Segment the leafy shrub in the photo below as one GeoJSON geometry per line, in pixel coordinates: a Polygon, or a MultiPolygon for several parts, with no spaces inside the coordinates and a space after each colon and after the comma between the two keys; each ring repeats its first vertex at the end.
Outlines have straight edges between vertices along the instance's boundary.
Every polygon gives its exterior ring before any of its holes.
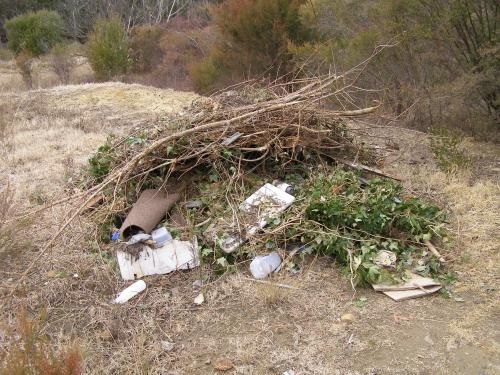
{"type": "Polygon", "coordinates": [[[154,67],[158,65],[161,60],[163,54],[160,45],[160,41],[162,34],[162,30],[157,26],[139,26],[132,29],[129,40],[129,44],[130,58],[132,62],[132,68],[134,72],[146,72],[151,71],[154,67]]]}
{"type": "Polygon", "coordinates": [[[223,82],[219,82],[225,71],[227,69],[220,57],[218,51],[213,51],[211,55],[203,60],[201,63],[189,64],[189,74],[194,85],[199,92],[208,92],[211,88],[215,87],[217,82],[221,83],[223,82]]]}
{"type": "Polygon", "coordinates": [[[122,74],[126,73],[129,66],[128,47],[126,33],[121,22],[118,18],[112,18],[107,20],[98,20],[94,26],[92,33],[89,36],[87,44],[87,55],[90,63],[95,73],[97,79],[102,80],[107,80],[122,74]]]}
{"type": "Polygon", "coordinates": [[[430,130],[432,135],[431,140],[431,149],[437,161],[439,167],[446,172],[452,172],[461,169],[468,168],[471,164],[471,160],[460,147],[463,141],[463,137],[459,132],[443,128],[434,128],[430,130]]]}
{"type": "Polygon", "coordinates": [[[97,151],[89,160],[89,172],[91,176],[95,178],[97,182],[101,182],[103,178],[107,176],[110,171],[113,160],[113,157],[111,153],[111,147],[107,144],[106,144],[99,147],[97,151]]]}
{"type": "Polygon", "coordinates": [[[438,275],[440,265],[438,260],[425,258],[419,250],[422,241],[446,237],[444,226],[446,215],[439,207],[415,197],[407,196],[400,185],[392,181],[379,179],[370,180],[363,187],[355,173],[338,171],[328,176],[320,175],[312,180],[311,186],[305,188],[301,195],[307,202],[305,227],[301,234],[301,241],[316,251],[335,256],[342,263],[352,268],[356,275],[357,283],[387,281],[403,275],[403,271],[410,269],[423,275],[438,275]],[[374,262],[376,256],[379,250],[393,251],[397,256],[396,274],[392,274],[374,262]]]}
{"type": "Polygon", "coordinates": [[[0,352],[0,375],[25,375],[29,374],[38,375],[77,375],[81,374],[81,364],[82,360],[78,347],[74,345],[56,353],[49,344],[47,339],[41,332],[41,325],[43,321],[43,314],[39,317],[35,319],[29,319],[25,311],[18,313],[18,333],[20,339],[15,339],[13,334],[9,344],[9,351],[0,352]]]}
{"type": "Polygon", "coordinates": [[[182,89],[192,89],[193,81],[193,77],[191,73],[191,67],[199,62],[208,51],[214,40],[214,28],[206,27],[204,21],[196,17],[188,19],[180,17],[177,17],[169,26],[162,36],[160,43],[163,53],[163,57],[159,71],[162,77],[161,79],[171,87],[182,89]]]}
{"type": "Polygon", "coordinates": [[[31,12],[17,16],[5,22],[5,27],[7,31],[8,47],[17,54],[24,50],[35,56],[48,52],[52,46],[62,41],[64,28],[62,19],[58,13],[54,11],[41,10],[36,12],[31,12]]]}

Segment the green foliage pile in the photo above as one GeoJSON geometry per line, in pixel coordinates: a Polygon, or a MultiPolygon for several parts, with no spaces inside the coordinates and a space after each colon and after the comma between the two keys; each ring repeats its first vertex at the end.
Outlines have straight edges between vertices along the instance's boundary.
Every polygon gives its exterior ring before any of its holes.
{"type": "Polygon", "coordinates": [[[463,141],[463,137],[459,132],[444,128],[435,128],[431,130],[431,149],[437,161],[438,166],[444,171],[449,173],[461,169],[469,168],[471,164],[471,160],[460,147],[463,141]]]}
{"type": "Polygon", "coordinates": [[[106,143],[98,148],[97,152],[93,156],[89,158],[88,172],[95,182],[101,182],[109,173],[111,169],[112,164],[114,160],[109,143],[106,143]]]}
{"type": "Polygon", "coordinates": [[[64,28],[63,22],[58,13],[54,11],[41,10],[36,12],[30,12],[26,14],[17,16],[9,20],[4,24],[7,31],[8,47],[17,54],[22,51],[26,51],[35,56],[48,52],[54,45],[62,41],[64,28]]]}
{"type": "Polygon", "coordinates": [[[127,36],[121,21],[117,18],[110,19],[97,21],[92,32],[89,36],[87,44],[87,56],[98,80],[108,80],[126,73],[129,67],[128,45],[127,36]]]}
{"type": "Polygon", "coordinates": [[[281,216],[270,218],[268,228],[233,253],[227,254],[220,249],[220,243],[232,229],[226,227],[226,219],[234,214],[228,203],[219,198],[227,194],[236,197],[237,205],[264,184],[267,179],[259,175],[250,175],[241,185],[228,187],[214,171],[205,174],[205,178],[197,183],[199,190],[197,198],[204,203],[202,211],[195,211],[194,222],[210,221],[207,226],[196,228],[202,247],[202,256],[218,272],[235,270],[233,265],[246,258],[251,259],[265,247],[268,251],[292,244],[303,245],[306,254],[318,254],[331,256],[345,267],[345,273],[350,276],[355,284],[362,285],[369,283],[394,283],[406,280],[409,272],[445,280],[444,271],[439,260],[426,248],[425,241],[430,241],[436,244],[446,244],[448,240],[445,225],[447,217],[446,212],[436,205],[421,198],[407,194],[399,183],[391,180],[376,178],[365,181],[356,173],[328,167],[320,173],[288,174],[285,180],[294,183],[296,200],[281,216]],[[376,261],[379,251],[393,252],[397,259],[395,265],[385,266],[376,261]],[[215,235],[215,243],[211,238],[215,235]]]}
{"type": "Polygon", "coordinates": [[[302,203],[305,208],[305,222],[299,227],[290,227],[286,237],[298,239],[312,251],[334,256],[350,270],[354,271],[356,282],[360,284],[368,282],[395,281],[404,276],[405,271],[409,270],[425,276],[438,276],[441,270],[439,262],[423,246],[422,241],[431,240],[446,241],[446,232],[444,228],[446,213],[435,205],[413,196],[406,195],[401,185],[390,180],[377,178],[364,182],[354,173],[337,170],[330,174],[320,174],[312,177],[300,191],[297,201],[302,203]],[[386,250],[396,253],[397,263],[393,269],[374,264],[374,260],[379,250],[386,250]]]}

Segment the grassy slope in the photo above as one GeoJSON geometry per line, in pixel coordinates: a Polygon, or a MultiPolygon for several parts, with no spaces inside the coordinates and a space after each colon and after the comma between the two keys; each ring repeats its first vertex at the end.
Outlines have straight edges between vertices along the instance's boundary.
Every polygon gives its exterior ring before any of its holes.
{"type": "MultiPolygon", "coordinates": [[[[2,296],[0,311],[3,323],[13,324],[16,309],[23,305],[34,311],[47,308],[48,319],[45,329],[55,343],[61,344],[76,338],[85,351],[86,373],[155,374],[209,374],[213,372],[210,362],[223,355],[233,360],[238,374],[281,374],[290,368],[298,374],[368,374],[371,370],[385,374],[418,374],[495,373],[499,371],[498,316],[498,291],[494,288],[498,272],[499,218],[498,147],[469,143],[468,147],[476,156],[478,168],[471,173],[449,178],[437,170],[429,153],[426,135],[397,129],[379,129],[369,138],[373,143],[376,135],[393,138],[400,148],[388,152],[384,168],[403,177],[408,188],[446,202],[454,211],[449,227],[456,233],[456,247],[450,254],[459,280],[453,287],[453,297],[463,298],[464,303],[438,296],[396,303],[367,289],[360,289],[354,296],[348,280],[341,276],[339,268],[329,259],[309,259],[304,265],[304,272],[297,276],[282,274],[276,278],[299,289],[285,290],[248,281],[245,264],[240,273],[228,275],[208,285],[204,291],[207,302],[199,308],[194,307],[192,282],[201,276],[203,269],[147,279],[148,290],[138,298],[122,306],[108,305],[110,298],[125,285],[117,275],[113,257],[109,257],[88,234],[88,222],[75,222],[59,245],[49,252],[14,297],[7,297],[8,289],[64,217],[64,211],[53,209],[31,220],[26,234],[30,244],[3,258],[0,273],[2,296]],[[161,340],[175,341],[174,351],[166,352],[162,348],[161,340]],[[340,322],[340,315],[352,312],[356,319],[350,323],[340,322]],[[354,301],[361,296],[368,297],[364,307],[356,307],[354,301]]],[[[29,206],[60,197],[67,180],[109,133],[159,119],[162,113],[177,110],[194,96],[139,86],[112,84],[73,86],[26,93],[0,95],[0,105],[8,106],[14,125],[13,149],[2,154],[2,176],[9,175],[16,190],[17,206],[29,206]]]]}

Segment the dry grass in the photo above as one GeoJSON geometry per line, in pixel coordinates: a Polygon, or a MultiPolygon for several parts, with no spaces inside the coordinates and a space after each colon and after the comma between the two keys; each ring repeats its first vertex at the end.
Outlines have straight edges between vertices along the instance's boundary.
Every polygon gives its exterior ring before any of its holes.
{"type": "MultiPolygon", "coordinates": [[[[115,293],[128,285],[119,278],[112,248],[103,248],[87,234],[93,232],[91,224],[82,220],[74,222],[61,243],[45,255],[14,296],[7,296],[18,276],[66,216],[66,212],[54,209],[39,216],[28,226],[18,228],[22,235],[33,240],[34,246],[18,252],[8,265],[0,268],[1,318],[6,324],[14,325],[16,308],[24,304],[32,311],[48,310],[44,331],[56,347],[78,337],[84,356],[84,374],[119,373],[126,374],[215,374],[210,362],[221,357],[229,357],[236,364],[232,374],[281,374],[288,369],[300,374],[366,374],[374,371],[384,374],[494,374],[499,372],[498,321],[497,291],[499,200],[498,172],[490,171],[498,166],[498,148],[486,145],[468,144],[478,167],[461,176],[446,176],[435,167],[424,135],[391,128],[391,134],[400,150],[387,149],[385,171],[402,175],[408,188],[446,204],[453,210],[449,227],[456,234],[455,247],[445,250],[459,279],[452,287],[450,300],[437,295],[398,304],[368,289],[359,290],[354,298],[349,281],[331,259],[307,260],[299,264],[304,271],[297,276],[282,272],[270,281],[297,286],[288,290],[247,281],[247,263],[236,273],[217,278],[204,268],[162,276],[146,278],[147,290],[129,303],[118,306],[108,304],[115,293]],[[193,288],[193,280],[209,278],[202,289],[207,301],[199,307],[192,303],[198,291],[193,288]],[[353,323],[341,322],[340,316],[350,312],[356,317],[353,323]],[[364,307],[356,307],[355,300],[361,296],[368,297],[364,307]],[[165,351],[161,341],[175,342],[174,350],[165,351]]],[[[15,152],[2,167],[2,174],[9,174],[16,189],[18,204],[28,205],[26,194],[38,185],[51,200],[68,186],[62,177],[71,168],[78,169],[87,156],[117,126],[132,127],[144,121],[157,121],[161,114],[152,109],[175,107],[183,94],[169,102],[169,91],[161,91],[155,104],[154,90],[134,85],[109,84],[37,91],[20,97],[22,104],[15,120],[15,152]],[[135,92],[139,103],[148,103],[144,110],[134,104],[126,105],[135,92]]]]}
{"type": "Polygon", "coordinates": [[[262,303],[266,307],[277,307],[281,305],[285,305],[289,300],[290,293],[290,289],[285,288],[281,287],[271,284],[259,284],[256,288],[256,299],[262,303]]]}
{"type": "MultiPolygon", "coordinates": [[[[51,56],[47,55],[39,59],[34,59],[30,65],[31,81],[32,88],[49,88],[64,83],[55,71],[52,65],[51,56]]],[[[23,80],[23,75],[13,60],[4,61],[0,59],[0,93],[25,91],[29,88],[25,80],[23,80]]],[[[85,57],[75,55],[72,59],[72,65],[68,72],[67,78],[69,83],[76,84],[93,81],[93,72],[85,57]]]]}

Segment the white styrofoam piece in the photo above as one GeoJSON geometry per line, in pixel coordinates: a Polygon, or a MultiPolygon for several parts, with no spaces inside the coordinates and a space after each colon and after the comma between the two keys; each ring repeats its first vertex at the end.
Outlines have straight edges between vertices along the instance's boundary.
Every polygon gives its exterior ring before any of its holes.
{"type": "Polygon", "coordinates": [[[127,302],[129,300],[138,294],[146,289],[146,283],[142,280],[138,280],[138,281],[134,283],[128,287],[118,294],[118,295],[112,303],[119,304],[127,302]]]}
{"type": "Polygon", "coordinates": [[[233,251],[238,247],[245,242],[247,238],[252,236],[267,225],[270,218],[274,217],[288,208],[294,202],[295,197],[290,194],[271,184],[267,183],[249,197],[239,206],[240,210],[248,214],[255,213],[256,217],[255,224],[246,229],[246,239],[239,236],[228,236],[221,245],[222,250],[228,253],[233,251]]]}
{"type": "Polygon", "coordinates": [[[250,212],[257,208],[260,220],[259,224],[262,228],[268,223],[264,220],[270,216],[272,216],[282,212],[292,204],[295,199],[295,197],[289,194],[272,184],[267,183],[260,188],[244,201],[240,206],[241,211],[250,212]]]}
{"type": "Polygon", "coordinates": [[[181,241],[173,239],[165,243],[162,247],[154,249],[144,246],[142,251],[136,256],[122,251],[117,251],[118,263],[123,280],[133,280],[144,276],[169,273],[177,270],[190,269],[199,266],[199,259],[196,253],[196,246],[187,241],[181,241]]]}
{"type": "Polygon", "coordinates": [[[395,301],[401,301],[414,298],[425,296],[436,292],[443,287],[439,285],[437,286],[433,286],[427,287],[420,289],[407,290],[393,291],[383,291],[383,293],[395,301]]]}

